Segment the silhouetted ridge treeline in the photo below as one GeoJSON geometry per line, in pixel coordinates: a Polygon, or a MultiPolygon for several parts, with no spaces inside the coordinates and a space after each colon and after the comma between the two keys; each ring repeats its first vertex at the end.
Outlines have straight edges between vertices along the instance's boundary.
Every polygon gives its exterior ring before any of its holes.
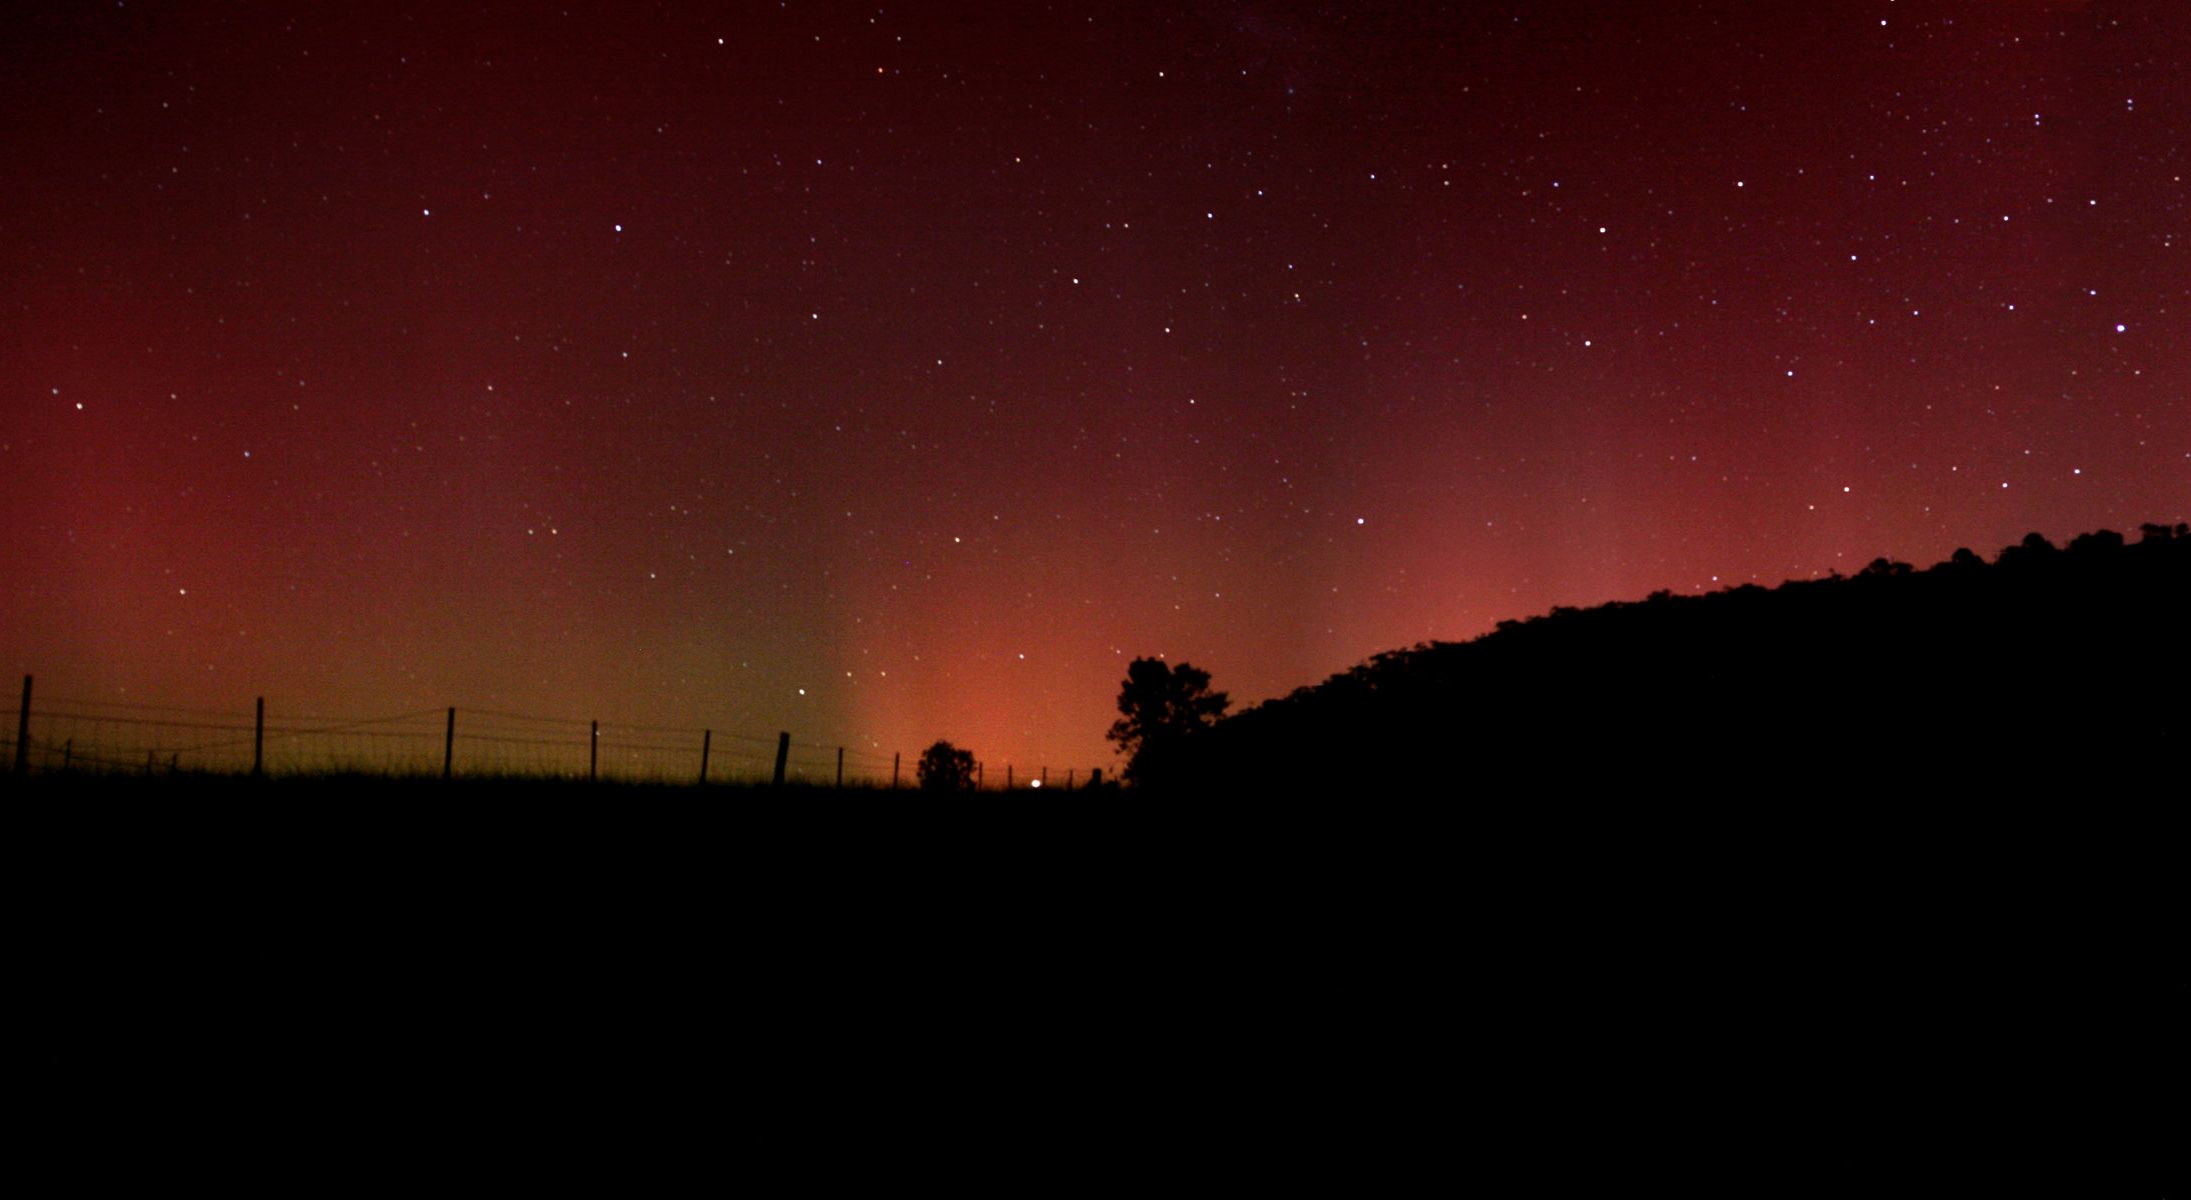
{"type": "Polygon", "coordinates": [[[1379,655],[1338,676],[1232,716],[1194,740],[1175,782],[1195,788],[1434,789],[1432,794],[1529,795],[1663,785],[1713,791],[1877,793],[1912,788],[2143,786],[2180,770],[2180,741],[2191,724],[2191,528],[2146,525],[2135,544],[2110,531],[2083,534],[2062,549],[2033,533],[1989,563],[1965,549],[1928,570],[1879,558],[1857,575],[1616,603],[1500,623],[1495,631],[1465,643],[1433,643],[1379,655]]]}

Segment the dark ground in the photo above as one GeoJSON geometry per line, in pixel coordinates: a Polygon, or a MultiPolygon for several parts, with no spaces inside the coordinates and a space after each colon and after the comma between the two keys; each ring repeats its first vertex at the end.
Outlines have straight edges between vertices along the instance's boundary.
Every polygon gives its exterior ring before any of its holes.
{"type": "MultiPolygon", "coordinates": [[[[59,1110],[111,1116],[141,1104],[234,1105],[270,1127],[390,1120],[423,1137],[466,1137],[511,1119],[580,1139],[636,1137],[800,1158],[824,1174],[873,1153],[909,1178],[1141,1180],[1233,1185],[1259,1176],[1311,1188],[1475,1187],[1496,1195],[1659,1190],[1672,1194],[1978,1194],[2055,1179],[2064,1196],[2179,1196],[2185,994],[2180,820],[2163,806],[2055,806],[1529,801],[1150,802],[1116,794],[1082,805],[997,796],[935,804],[913,794],[420,782],[122,779],[17,782],[6,795],[21,938],[16,990],[31,999],[17,1058],[59,1110]]],[[[608,1177],[629,1185],[649,1168],[628,1162],[608,1177]]]]}

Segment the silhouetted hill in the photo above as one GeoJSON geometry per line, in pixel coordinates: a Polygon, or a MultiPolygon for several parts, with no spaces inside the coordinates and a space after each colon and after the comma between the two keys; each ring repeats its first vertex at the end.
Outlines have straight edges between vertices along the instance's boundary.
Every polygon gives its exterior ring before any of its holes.
{"type": "Polygon", "coordinates": [[[2047,788],[2065,800],[2102,786],[2121,796],[2152,788],[2181,790],[2180,771],[2182,732],[2191,725],[2191,528],[2147,525],[2135,544],[2108,530],[2082,535],[2060,550],[2035,533],[1988,563],[1965,549],[1926,571],[1879,558],[1858,575],[1613,604],[1501,623],[1494,632],[1464,643],[1434,643],[1379,655],[1343,674],[1225,719],[1198,742],[1182,784],[1199,789],[1423,790],[1425,795],[1518,801],[1541,797],[1641,798],[1646,788],[1685,794],[1901,796],[1918,789],[1957,799],[2017,799],[2047,788]]]}

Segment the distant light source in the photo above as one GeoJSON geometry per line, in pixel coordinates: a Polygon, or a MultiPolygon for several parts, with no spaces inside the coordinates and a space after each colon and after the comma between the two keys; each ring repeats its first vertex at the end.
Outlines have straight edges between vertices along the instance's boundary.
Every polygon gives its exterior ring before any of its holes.
{"type": "Polygon", "coordinates": [[[1042,781],[1038,779],[1030,782],[1030,787],[1036,789],[1042,788],[1042,781]]]}

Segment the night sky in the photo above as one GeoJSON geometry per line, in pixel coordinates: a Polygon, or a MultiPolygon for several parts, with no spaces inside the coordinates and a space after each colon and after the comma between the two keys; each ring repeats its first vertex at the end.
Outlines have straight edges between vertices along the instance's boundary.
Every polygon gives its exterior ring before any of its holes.
{"type": "Polygon", "coordinates": [[[942,737],[1022,770],[1113,764],[1102,735],[1132,657],[1188,659],[1242,704],[1285,693],[1388,648],[1468,637],[1547,608],[1853,571],[1881,553],[1927,565],[1956,549],[2191,518],[2190,4],[2152,2],[1463,4],[1447,5],[177,4],[110,1],[20,8],[0,46],[0,663],[74,697],[364,715],[448,704],[695,726],[910,753],[942,737]]]}

